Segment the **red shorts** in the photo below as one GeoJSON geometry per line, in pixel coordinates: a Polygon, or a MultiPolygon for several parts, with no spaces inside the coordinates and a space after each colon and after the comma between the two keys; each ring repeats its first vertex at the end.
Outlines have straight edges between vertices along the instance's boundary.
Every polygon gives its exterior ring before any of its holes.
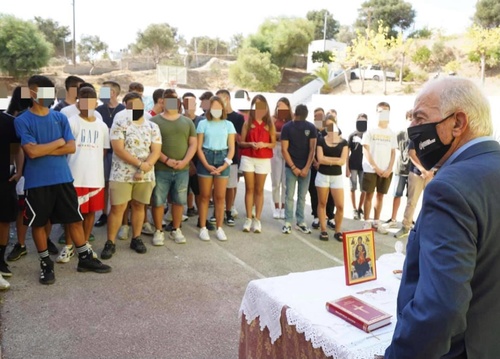
{"type": "Polygon", "coordinates": [[[85,214],[87,213],[96,212],[104,209],[104,188],[89,188],[75,187],[77,194],[78,198],[78,202],[80,206],[80,212],[85,214]]]}

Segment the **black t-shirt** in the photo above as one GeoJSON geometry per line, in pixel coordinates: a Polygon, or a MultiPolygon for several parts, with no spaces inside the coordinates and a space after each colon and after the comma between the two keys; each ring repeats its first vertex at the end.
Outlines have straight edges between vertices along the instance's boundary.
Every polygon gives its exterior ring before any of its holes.
{"type": "Polygon", "coordinates": [[[14,124],[14,117],[4,112],[0,112],[0,182],[7,182],[11,175],[10,166],[11,161],[10,158],[10,148],[11,144],[16,143],[20,143],[20,140],[17,135],[14,124]]]}
{"type": "Polygon", "coordinates": [[[53,108],[54,111],[58,111],[59,112],[65,107],[69,106],[69,104],[64,100],[60,100],[53,108]]]}
{"type": "MultiPolygon", "coordinates": [[[[343,139],[341,142],[334,146],[328,146],[325,141],[325,137],[321,137],[318,141],[317,147],[321,147],[323,151],[323,155],[329,157],[335,157],[340,158],[342,154],[344,147],[348,145],[347,141],[343,139]]],[[[342,175],[342,166],[336,165],[328,166],[330,165],[320,165],[318,171],[320,173],[324,175],[330,175],[328,176],[337,175],[342,175]]]]}
{"type": "Polygon", "coordinates": [[[96,111],[100,113],[104,122],[105,122],[109,129],[110,127],[111,129],[115,115],[119,112],[126,108],[123,104],[119,103],[115,108],[111,108],[104,104],[101,105],[96,108],[96,111]]]}
{"type": "MultiPolygon", "coordinates": [[[[242,129],[243,126],[245,121],[243,115],[234,111],[228,114],[227,115],[227,120],[228,120],[233,123],[234,126],[237,134],[241,135],[242,129]]],[[[239,164],[239,158],[240,160],[238,144],[236,142],[235,144],[235,153],[233,157],[233,164],[239,164]]]]}
{"type": "MultiPolygon", "coordinates": [[[[317,129],[313,124],[304,120],[300,121],[294,121],[296,120],[285,123],[281,132],[281,141],[288,141],[288,150],[293,162],[297,168],[302,169],[306,166],[309,155],[310,139],[317,139],[317,129]]],[[[287,162],[285,167],[289,167],[287,162]]]]}
{"type": "Polygon", "coordinates": [[[348,144],[350,151],[350,155],[348,161],[350,170],[355,170],[362,171],[363,169],[362,165],[363,157],[363,147],[361,143],[361,140],[363,136],[363,132],[355,131],[349,136],[348,140],[348,144]]]}

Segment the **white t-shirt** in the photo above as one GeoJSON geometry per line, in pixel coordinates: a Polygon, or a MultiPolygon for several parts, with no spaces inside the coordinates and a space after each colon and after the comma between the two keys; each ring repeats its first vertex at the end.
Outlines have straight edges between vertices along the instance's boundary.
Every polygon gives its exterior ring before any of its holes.
{"type": "MultiPolygon", "coordinates": [[[[76,115],[79,115],[80,113],[79,109],[77,108],[76,104],[72,104],[74,105],[65,106],[67,107],[62,108],[60,112],[67,116],[68,119],[76,115]]],[[[103,121],[102,116],[98,111],[94,111],[94,116],[102,121],[103,121]]]]}
{"type": "MultiPolygon", "coordinates": [[[[124,140],[124,149],[133,156],[137,158],[141,161],[145,161],[151,153],[151,147],[152,143],[162,144],[162,139],[159,127],[156,123],[149,121],[144,121],[140,124],[135,123],[126,116],[114,119],[113,124],[110,130],[110,140],[124,140]]],[[[121,159],[113,151],[112,164],[109,181],[126,182],[132,183],[141,182],[150,182],[155,180],[154,169],[145,173],[142,180],[134,180],[134,175],[138,169],[135,166],[126,162],[121,159]]]]}
{"type": "MultiPolygon", "coordinates": [[[[374,161],[380,169],[384,170],[388,169],[390,162],[392,149],[397,149],[397,135],[389,128],[384,129],[377,127],[378,128],[369,129],[363,136],[361,144],[369,146],[369,151],[374,161]]],[[[375,173],[374,168],[370,165],[366,156],[363,156],[363,171],[369,173],[375,173]]]]}
{"type": "Polygon", "coordinates": [[[75,138],[76,150],[74,154],[68,154],[67,159],[74,181],[74,187],[93,188],[103,188],[105,185],[104,176],[103,151],[110,148],[109,130],[106,124],[101,120],[96,118],[93,122],[86,121],[77,114],[68,119],[71,130],[75,138]]]}

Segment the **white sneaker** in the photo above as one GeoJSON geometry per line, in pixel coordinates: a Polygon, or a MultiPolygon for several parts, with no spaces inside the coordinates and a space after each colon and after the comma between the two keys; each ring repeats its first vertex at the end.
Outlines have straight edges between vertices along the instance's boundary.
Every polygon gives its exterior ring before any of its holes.
{"type": "Polygon", "coordinates": [[[6,280],[0,275],[0,290],[8,290],[10,287],[10,283],[6,280]]]}
{"type": "Polygon", "coordinates": [[[56,260],[57,263],[66,263],[70,261],[71,257],[73,257],[75,253],[73,245],[65,245],[62,249],[59,255],[56,260]]]}
{"type": "Polygon", "coordinates": [[[380,220],[375,222],[377,223],[376,226],[377,232],[381,234],[388,234],[388,230],[387,229],[380,220]]]}
{"type": "Polygon", "coordinates": [[[246,218],[245,222],[243,226],[243,232],[250,232],[252,224],[252,219],[250,218],[246,218]]]}
{"type": "Polygon", "coordinates": [[[234,218],[238,218],[238,212],[234,206],[233,206],[231,210],[231,216],[234,218]]]}
{"type": "Polygon", "coordinates": [[[280,217],[280,209],[276,208],[274,208],[273,213],[273,218],[275,219],[279,219],[280,217]]]}
{"type": "Polygon", "coordinates": [[[208,231],[206,227],[204,227],[200,229],[199,236],[200,240],[204,241],[208,241],[210,240],[210,236],[208,231]]]}
{"type": "Polygon", "coordinates": [[[281,209],[280,210],[280,219],[285,219],[285,209],[283,208],[281,209]]]}
{"type": "Polygon", "coordinates": [[[220,241],[226,241],[227,239],[227,237],[224,231],[221,227],[218,227],[217,231],[216,232],[216,238],[220,241]]]}
{"type": "Polygon", "coordinates": [[[164,244],[164,232],[159,230],[156,230],[154,233],[152,242],[154,246],[163,246],[164,244]]]}
{"type": "Polygon", "coordinates": [[[254,219],[253,224],[253,232],[256,233],[261,233],[262,230],[261,225],[261,221],[257,219],[254,219]]]}
{"type": "Polygon", "coordinates": [[[128,240],[129,236],[129,226],[127,225],[122,225],[119,230],[118,235],[118,239],[123,240],[128,240]]]}
{"type": "Polygon", "coordinates": [[[149,235],[153,235],[156,231],[156,228],[151,223],[147,222],[143,224],[141,232],[143,234],[149,235]]]}
{"type": "Polygon", "coordinates": [[[181,229],[179,228],[170,232],[170,238],[174,240],[176,244],[182,244],[186,243],[186,239],[182,233],[181,229]]]}

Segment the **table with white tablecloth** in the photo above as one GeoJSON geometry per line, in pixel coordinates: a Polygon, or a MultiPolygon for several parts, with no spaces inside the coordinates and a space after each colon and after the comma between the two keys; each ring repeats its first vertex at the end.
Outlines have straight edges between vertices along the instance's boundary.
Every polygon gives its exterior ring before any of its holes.
{"type": "Polygon", "coordinates": [[[298,273],[293,273],[284,276],[253,280],[248,285],[240,307],[241,322],[240,345],[239,358],[268,358],[291,357],[350,359],[361,359],[372,358],[376,354],[382,355],[390,343],[396,322],[396,299],[400,281],[392,272],[396,269],[402,269],[405,256],[399,253],[382,255],[377,262],[377,279],[372,281],[350,286],[345,285],[345,270],[343,266],[298,273]],[[327,311],[325,307],[326,302],[348,295],[353,295],[393,315],[391,324],[370,333],[366,333],[327,311]]]}

